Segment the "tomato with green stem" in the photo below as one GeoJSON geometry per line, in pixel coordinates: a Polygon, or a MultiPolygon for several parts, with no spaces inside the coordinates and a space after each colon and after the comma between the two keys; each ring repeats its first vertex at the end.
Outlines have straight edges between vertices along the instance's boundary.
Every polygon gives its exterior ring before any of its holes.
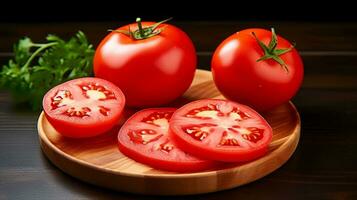
{"type": "Polygon", "coordinates": [[[267,111],[288,101],[296,94],[300,87],[303,79],[304,70],[302,60],[294,45],[287,40],[275,34],[274,28],[272,31],[257,29],[248,29],[240,31],[232,35],[222,42],[216,49],[212,58],[211,67],[215,84],[222,94],[227,98],[250,106],[260,111],[267,111]]]}
{"type": "Polygon", "coordinates": [[[151,22],[143,22],[138,18],[137,23],[127,25],[111,31],[101,42],[96,50],[94,60],[94,70],[95,76],[108,80],[114,83],[122,89],[126,97],[128,106],[135,107],[142,107],[157,106],[169,103],[184,93],[190,85],[193,79],[196,67],[196,52],[191,40],[181,29],[169,24],[165,24],[166,20],[157,23],[151,22]]]}

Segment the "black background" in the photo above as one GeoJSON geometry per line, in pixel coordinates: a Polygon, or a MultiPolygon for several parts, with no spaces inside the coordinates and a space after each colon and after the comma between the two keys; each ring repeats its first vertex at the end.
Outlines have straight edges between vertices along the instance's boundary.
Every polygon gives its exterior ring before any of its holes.
{"type": "Polygon", "coordinates": [[[2,7],[0,14],[0,22],[51,22],[74,21],[129,21],[139,16],[148,20],[159,20],[166,17],[174,17],[177,21],[214,20],[233,20],[256,21],[267,21],[271,20],[278,21],[357,21],[357,14],[355,7],[351,1],[344,0],[340,1],[329,1],[287,0],[283,1],[271,0],[262,1],[248,0],[231,0],[233,1],[221,0],[192,1],[184,0],[154,0],[146,1],[130,0],[102,1],[93,0],[83,1],[66,1],[28,1],[24,2],[14,1],[7,1],[5,6],[2,7]]]}

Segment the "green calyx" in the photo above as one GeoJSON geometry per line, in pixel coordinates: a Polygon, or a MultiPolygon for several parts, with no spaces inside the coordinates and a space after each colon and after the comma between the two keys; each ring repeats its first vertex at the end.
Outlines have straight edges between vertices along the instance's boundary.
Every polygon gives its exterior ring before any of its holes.
{"type": "Polygon", "coordinates": [[[290,51],[294,48],[296,44],[294,43],[291,47],[284,49],[276,49],[278,43],[276,34],[274,28],[271,28],[272,35],[271,40],[267,46],[261,41],[259,40],[254,32],[252,32],[252,34],[264,52],[264,55],[260,58],[257,61],[257,62],[265,60],[272,59],[279,63],[286,71],[288,74],[289,70],[288,67],[285,63],[279,56],[286,53],[290,51]]]}
{"type": "Polygon", "coordinates": [[[159,34],[163,31],[165,27],[159,28],[158,29],[159,25],[160,25],[172,19],[173,18],[168,18],[168,19],[161,21],[149,26],[145,27],[142,26],[141,22],[141,18],[137,18],[136,21],[138,28],[137,30],[133,31],[130,29],[130,25],[128,30],[109,30],[107,31],[111,31],[124,34],[136,40],[141,40],[149,38],[159,34]]]}

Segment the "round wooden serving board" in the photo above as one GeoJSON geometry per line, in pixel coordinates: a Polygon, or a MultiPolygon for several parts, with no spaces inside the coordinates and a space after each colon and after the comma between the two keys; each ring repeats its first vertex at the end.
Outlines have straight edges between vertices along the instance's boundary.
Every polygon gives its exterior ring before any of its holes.
{"type": "MultiPolygon", "coordinates": [[[[157,170],[137,162],[125,156],[118,150],[117,143],[117,134],[119,126],[106,134],[97,137],[86,139],[71,139],[63,137],[51,126],[42,112],[38,120],[38,130],[41,146],[43,151],[51,162],[65,172],[84,181],[97,185],[121,191],[144,194],[167,195],[177,195],[205,193],[223,190],[239,186],[261,178],[277,169],[287,161],[293,153],[297,146],[300,134],[300,119],[297,111],[293,104],[289,102],[263,115],[267,120],[273,129],[273,140],[270,146],[268,154],[261,158],[251,162],[243,164],[227,165],[225,168],[195,173],[176,173],[157,170]]],[[[213,83],[212,76],[209,71],[197,70],[195,78],[190,88],[179,102],[188,101],[206,98],[223,98],[213,83]]]]}

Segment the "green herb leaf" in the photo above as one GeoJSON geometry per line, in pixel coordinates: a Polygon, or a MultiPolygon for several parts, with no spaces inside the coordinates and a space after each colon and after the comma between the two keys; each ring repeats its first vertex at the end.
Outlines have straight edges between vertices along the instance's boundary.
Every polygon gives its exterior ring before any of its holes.
{"type": "Polygon", "coordinates": [[[63,82],[73,79],[92,75],[92,64],[94,52],[94,48],[88,41],[84,33],[80,31],[75,36],[66,41],[54,35],[48,35],[46,39],[48,43],[41,44],[33,43],[30,38],[26,38],[20,39],[18,43],[14,45],[14,58],[9,60],[8,64],[4,66],[0,72],[0,87],[9,90],[13,96],[16,103],[25,102],[30,104],[35,111],[40,109],[43,96],[49,89],[63,82]]]}

